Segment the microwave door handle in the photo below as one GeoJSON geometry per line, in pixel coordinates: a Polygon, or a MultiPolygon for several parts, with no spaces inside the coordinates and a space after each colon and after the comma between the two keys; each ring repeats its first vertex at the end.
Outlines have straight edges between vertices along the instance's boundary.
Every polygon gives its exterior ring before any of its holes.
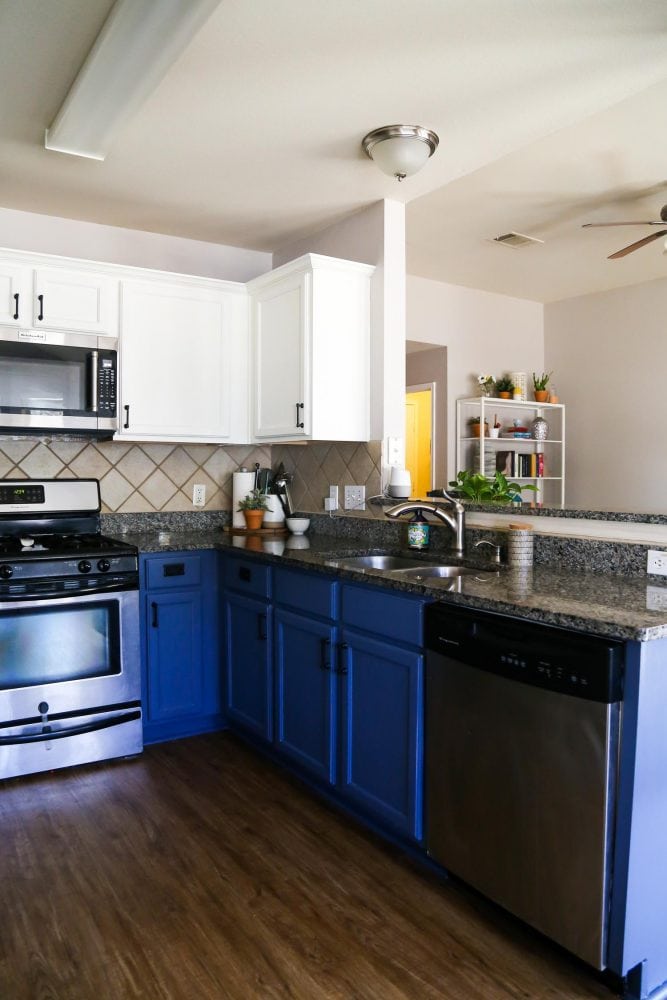
{"type": "Polygon", "coordinates": [[[89,397],[91,405],[91,411],[96,414],[98,413],[98,383],[99,361],[99,354],[97,350],[92,350],[90,356],[91,360],[90,367],[90,388],[89,397]]]}

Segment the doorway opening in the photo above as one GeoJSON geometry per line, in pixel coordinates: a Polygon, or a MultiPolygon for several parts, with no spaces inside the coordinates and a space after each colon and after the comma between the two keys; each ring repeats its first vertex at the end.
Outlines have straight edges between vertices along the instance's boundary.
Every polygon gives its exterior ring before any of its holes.
{"type": "Polygon", "coordinates": [[[410,472],[412,485],[411,496],[417,498],[422,498],[434,488],[432,455],[433,451],[435,383],[429,383],[406,387],[405,405],[406,409],[406,469],[410,472]]]}

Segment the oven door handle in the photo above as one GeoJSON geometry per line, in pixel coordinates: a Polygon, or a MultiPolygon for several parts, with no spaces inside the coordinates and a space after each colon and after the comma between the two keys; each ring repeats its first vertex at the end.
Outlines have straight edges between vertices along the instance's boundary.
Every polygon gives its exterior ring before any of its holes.
{"type": "Polygon", "coordinates": [[[0,746],[5,746],[52,741],[56,739],[81,735],[98,731],[140,719],[141,715],[141,710],[135,710],[124,714],[100,720],[83,725],[60,730],[33,734],[20,734],[12,736],[0,736],[0,746]]]}

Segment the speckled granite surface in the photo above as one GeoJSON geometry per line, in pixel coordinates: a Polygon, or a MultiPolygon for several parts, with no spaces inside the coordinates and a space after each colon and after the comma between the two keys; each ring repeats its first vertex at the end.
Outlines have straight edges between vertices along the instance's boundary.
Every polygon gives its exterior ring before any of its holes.
{"type": "MultiPolygon", "coordinates": [[[[277,565],[291,565],[351,581],[373,583],[392,590],[422,595],[431,599],[626,640],[649,640],[667,637],[667,610],[652,610],[652,606],[663,601],[667,609],[667,585],[653,583],[645,577],[628,577],[606,573],[583,572],[566,559],[560,568],[539,564],[529,571],[501,569],[481,560],[477,562],[478,573],[452,579],[423,582],[410,581],[378,571],[348,570],[335,565],[342,557],[381,551],[406,552],[398,540],[353,534],[349,521],[343,535],[316,533],[300,538],[293,537],[266,539],[256,536],[232,536],[218,527],[198,527],[190,530],[148,531],[127,533],[122,536],[144,553],[167,552],[213,548],[267,561],[277,565]]],[[[444,549],[417,556],[427,563],[441,562],[457,563],[444,549]]]]}

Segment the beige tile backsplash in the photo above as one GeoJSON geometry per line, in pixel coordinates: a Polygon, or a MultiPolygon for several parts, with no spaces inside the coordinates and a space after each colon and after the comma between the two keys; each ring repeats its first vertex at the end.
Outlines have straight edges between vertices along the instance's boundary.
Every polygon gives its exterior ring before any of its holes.
{"type": "Polygon", "coordinates": [[[251,469],[255,463],[275,469],[280,461],[294,476],[292,494],[295,507],[301,510],[321,512],[331,483],[339,484],[341,504],[344,484],[366,485],[366,496],[377,494],[380,488],[380,443],[315,442],[301,445],[247,446],[220,446],[204,444],[176,444],[42,440],[38,438],[0,439],[0,478],[96,478],[100,480],[103,512],[193,511],[192,488],[195,483],[206,485],[206,510],[232,510],[232,473],[243,465],[251,469]]]}

